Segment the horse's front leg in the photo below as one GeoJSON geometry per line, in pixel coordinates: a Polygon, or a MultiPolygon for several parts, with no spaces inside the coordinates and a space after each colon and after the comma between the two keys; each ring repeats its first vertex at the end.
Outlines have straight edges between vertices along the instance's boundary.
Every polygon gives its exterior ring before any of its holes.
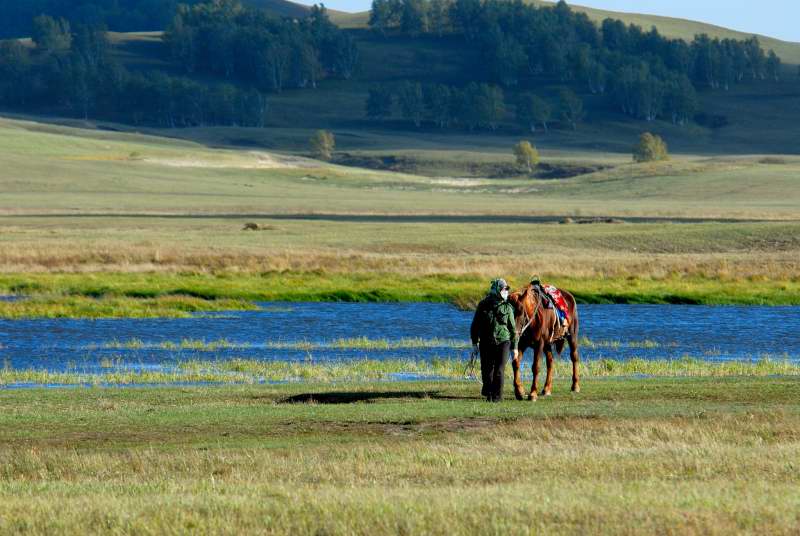
{"type": "Polygon", "coordinates": [[[520,370],[524,352],[526,348],[523,346],[519,346],[519,351],[516,359],[512,359],[512,365],[514,376],[514,389],[516,400],[524,400],[524,391],[522,383],[520,370]]]}
{"type": "Polygon", "coordinates": [[[548,344],[545,350],[546,358],[546,364],[547,368],[545,385],[542,391],[542,396],[550,396],[552,393],[552,386],[554,367],[554,357],[552,351],[551,345],[548,344]]]}
{"type": "Polygon", "coordinates": [[[531,389],[527,399],[533,401],[537,400],[538,396],[537,378],[539,373],[539,359],[544,346],[543,341],[534,341],[532,346],[533,350],[533,363],[532,367],[533,377],[531,389]]]}

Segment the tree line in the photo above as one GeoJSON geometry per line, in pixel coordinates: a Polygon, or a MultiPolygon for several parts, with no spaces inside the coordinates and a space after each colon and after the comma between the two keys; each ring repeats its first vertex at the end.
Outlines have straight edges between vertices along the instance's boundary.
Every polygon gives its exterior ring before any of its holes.
{"type": "Polygon", "coordinates": [[[262,91],[279,91],[285,88],[316,87],[319,80],[327,76],[350,79],[358,64],[358,49],[353,38],[340,30],[330,21],[324,6],[313,6],[309,15],[301,20],[275,18],[262,11],[243,7],[237,0],[215,0],[214,2],[195,5],[181,5],[163,37],[175,65],[189,74],[199,73],[250,84],[262,91]]]}
{"type": "Polygon", "coordinates": [[[158,71],[130,72],[114,59],[104,25],[71,24],[69,20],[45,15],[34,17],[29,30],[35,47],[31,48],[16,40],[0,41],[0,107],[171,127],[219,125],[264,126],[269,108],[264,92],[292,88],[315,87],[319,80],[328,76],[350,78],[357,66],[358,50],[353,39],[331,23],[324,7],[314,7],[303,20],[275,18],[262,11],[243,7],[238,0],[215,0],[205,3],[181,4],[162,38],[175,67],[184,76],[173,76],[158,71]]]}
{"type": "Polygon", "coordinates": [[[263,126],[267,115],[267,103],[263,94],[254,89],[241,89],[226,83],[208,85],[184,78],[171,76],[160,72],[133,73],[126,70],[111,56],[111,47],[104,28],[81,25],[72,28],[68,21],[40,15],[35,19],[32,32],[35,48],[31,49],[17,40],[0,41],[0,105],[18,110],[71,115],[88,119],[93,118],[169,127],[215,125],[263,126]]]}
{"type": "Polygon", "coordinates": [[[691,42],[663,37],[654,27],[647,32],[638,26],[609,18],[597,25],[584,13],[575,12],[562,0],[552,7],[539,7],[519,1],[479,0],[373,0],[369,26],[383,36],[392,33],[413,37],[425,34],[458,36],[475,45],[482,55],[481,60],[470,67],[472,77],[507,88],[531,89],[544,79],[570,85],[578,91],[607,96],[607,101],[624,113],[645,120],[661,118],[681,124],[692,118],[698,108],[696,92],[698,88],[727,89],[733,84],[746,80],[780,79],[781,59],[772,51],[765,53],[756,37],[743,40],[710,38],[706,35],[697,35],[691,42]]]}
{"type": "MultiPolygon", "coordinates": [[[[507,118],[508,110],[503,89],[496,85],[472,82],[462,88],[445,84],[405,81],[397,85],[380,84],[370,88],[365,107],[366,117],[376,120],[386,120],[398,117],[411,122],[416,128],[425,123],[441,128],[496,129],[507,118]]],[[[524,130],[534,132],[539,128],[547,131],[551,122],[557,120],[574,129],[585,118],[584,101],[569,88],[562,88],[559,92],[557,101],[552,103],[543,97],[527,92],[519,94],[514,104],[515,120],[524,130]]]]}
{"type": "MultiPolygon", "coordinates": [[[[109,30],[117,32],[152,31],[164,29],[172,19],[179,4],[193,5],[209,0],[0,0],[0,38],[25,37],[31,35],[33,17],[46,14],[56,18],[63,18],[73,25],[106,26],[109,30]]],[[[304,16],[304,8],[300,6],[293,8],[287,3],[286,15],[304,16]]]]}

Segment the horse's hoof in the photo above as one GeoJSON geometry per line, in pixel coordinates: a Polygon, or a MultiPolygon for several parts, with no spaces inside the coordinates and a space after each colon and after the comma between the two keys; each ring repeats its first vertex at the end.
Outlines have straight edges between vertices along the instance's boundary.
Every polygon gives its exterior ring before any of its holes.
{"type": "Polygon", "coordinates": [[[527,400],[530,401],[534,402],[537,401],[538,396],[534,393],[532,393],[528,395],[527,400]]]}
{"type": "Polygon", "coordinates": [[[520,393],[515,392],[515,398],[520,401],[524,400],[524,395],[520,393]]]}
{"type": "Polygon", "coordinates": [[[543,396],[552,396],[552,392],[547,390],[543,390],[541,394],[543,396]]]}
{"type": "Polygon", "coordinates": [[[577,385],[572,387],[572,392],[576,393],[580,393],[580,386],[577,385]]]}

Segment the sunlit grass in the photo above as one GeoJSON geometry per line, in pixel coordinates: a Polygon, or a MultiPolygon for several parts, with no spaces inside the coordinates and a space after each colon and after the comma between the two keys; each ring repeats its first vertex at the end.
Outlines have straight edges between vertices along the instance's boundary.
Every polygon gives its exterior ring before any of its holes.
{"type": "MultiPolygon", "coordinates": [[[[586,337],[581,337],[578,345],[582,348],[592,349],[605,348],[615,349],[622,348],[653,349],[660,348],[663,344],[649,339],[638,341],[603,340],[593,340],[586,337]]],[[[676,343],[669,344],[666,346],[676,345],[676,343]]]]}
{"type": "Polygon", "coordinates": [[[498,405],[481,402],[477,384],[451,381],[349,383],[119,389],[0,390],[0,531],[4,534],[321,534],[377,536],[405,534],[673,534],[795,534],[797,529],[800,414],[796,377],[738,377],[586,380],[582,394],[570,394],[567,379],[557,379],[554,395],[535,403],[510,400],[498,405]]]}
{"type": "MultiPolygon", "coordinates": [[[[434,348],[466,348],[470,345],[463,340],[432,338],[434,339],[412,338],[403,338],[395,340],[383,339],[372,339],[365,336],[355,338],[341,338],[328,341],[267,341],[263,343],[263,348],[279,350],[296,350],[305,351],[329,349],[348,350],[380,350],[434,348]]],[[[183,339],[179,342],[167,341],[147,343],[135,338],[125,341],[112,341],[99,346],[105,349],[118,349],[133,350],[148,349],[212,351],[223,349],[246,349],[255,346],[250,343],[233,342],[226,339],[209,341],[193,339],[183,339]]],[[[88,348],[95,349],[96,345],[88,348]]]]}
{"type": "MultiPolygon", "coordinates": [[[[102,358],[99,364],[99,371],[85,371],[75,362],[62,372],[39,369],[13,369],[8,363],[0,372],[0,385],[26,384],[31,385],[127,385],[193,383],[248,384],[271,382],[367,382],[397,379],[414,379],[437,378],[449,380],[464,380],[468,361],[454,358],[435,358],[428,360],[402,359],[360,359],[344,361],[316,361],[312,358],[294,362],[235,358],[227,360],[180,360],[158,367],[146,368],[126,365],[122,357],[102,358]]],[[[659,377],[722,377],[741,376],[800,375],[800,363],[782,357],[762,356],[754,361],[727,361],[711,362],[688,357],[674,360],[637,358],[624,360],[598,359],[583,360],[580,364],[580,374],[586,378],[601,378],[638,376],[659,377]]],[[[571,374],[571,364],[566,360],[557,360],[554,376],[567,379],[571,374]]],[[[523,372],[523,377],[530,378],[529,362],[523,372]]],[[[510,365],[506,374],[511,377],[510,365]]]]}
{"type": "Polygon", "coordinates": [[[104,295],[97,297],[91,295],[34,294],[28,298],[14,301],[0,301],[0,318],[21,319],[32,318],[188,318],[197,313],[233,310],[257,310],[259,306],[247,300],[235,298],[224,298],[208,299],[178,294],[168,294],[159,296],[142,298],[127,296],[104,295]]]}
{"type": "MultiPolygon", "coordinates": [[[[187,317],[195,313],[231,310],[258,310],[255,301],[318,302],[428,302],[452,303],[464,308],[471,308],[486,292],[486,280],[483,276],[438,274],[413,276],[382,273],[339,273],[272,272],[260,274],[173,274],[167,273],[129,274],[117,273],[71,274],[0,274],[0,292],[16,293],[26,298],[12,301],[0,301],[0,318],[63,317],[103,318],[187,317]]],[[[663,279],[561,277],[548,280],[574,293],[580,303],[728,304],[771,305],[788,305],[800,303],[800,280],[775,281],[771,279],[683,277],[672,276],[663,279]]],[[[526,284],[530,275],[520,274],[508,278],[515,287],[526,284]]]]}

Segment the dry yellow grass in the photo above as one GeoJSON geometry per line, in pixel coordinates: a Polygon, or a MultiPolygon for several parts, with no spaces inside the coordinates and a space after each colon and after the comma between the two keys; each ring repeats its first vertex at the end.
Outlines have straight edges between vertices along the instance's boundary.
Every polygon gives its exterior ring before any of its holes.
{"type": "Polygon", "coordinates": [[[191,217],[0,217],[0,272],[97,271],[130,272],[153,271],[223,271],[252,273],[267,271],[317,271],[329,273],[375,272],[402,274],[447,274],[548,273],[568,277],[669,277],[679,275],[725,278],[756,277],[777,280],[792,279],[800,275],[800,223],[666,223],[563,225],[555,223],[514,223],[477,218],[410,221],[379,216],[374,220],[309,218],[290,219],[191,217]],[[242,231],[244,222],[253,220],[267,230],[242,231]]]}

